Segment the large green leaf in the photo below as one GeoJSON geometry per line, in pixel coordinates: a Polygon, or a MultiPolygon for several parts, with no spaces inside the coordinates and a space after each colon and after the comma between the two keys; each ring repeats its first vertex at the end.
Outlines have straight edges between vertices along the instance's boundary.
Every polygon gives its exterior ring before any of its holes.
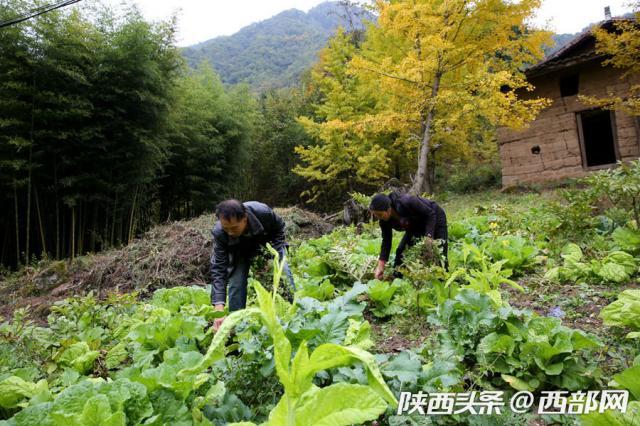
{"type": "Polygon", "coordinates": [[[627,326],[631,327],[635,330],[640,330],[640,290],[636,289],[629,289],[622,292],[618,297],[618,299],[601,310],[600,315],[606,325],[613,326],[627,326]]]}
{"type": "Polygon", "coordinates": [[[287,338],[276,314],[274,301],[271,294],[265,290],[259,282],[254,281],[254,286],[258,301],[260,317],[263,323],[267,328],[273,340],[274,348],[275,367],[280,380],[287,392],[293,384],[293,382],[290,376],[289,365],[291,358],[291,344],[287,338]]]}
{"type": "Polygon", "coordinates": [[[626,389],[630,391],[630,392],[636,400],[640,400],[640,365],[637,365],[629,368],[618,374],[613,376],[613,378],[617,384],[626,389]]]}
{"type": "Polygon", "coordinates": [[[639,423],[638,419],[640,419],[640,402],[636,401],[633,401],[628,404],[626,413],[622,413],[618,411],[610,410],[600,413],[594,412],[580,417],[581,426],[637,426],[639,423]]]}
{"type": "Polygon", "coordinates": [[[354,346],[362,349],[367,350],[374,345],[373,341],[371,339],[371,327],[369,322],[365,320],[361,321],[349,318],[349,327],[346,333],[344,344],[348,346],[354,346]]]}
{"type": "Polygon", "coordinates": [[[384,307],[389,306],[390,302],[398,287],[391,283],[385,281],[377,280],[371,280],[368,284],[367,293],[371,299],[376,303],[384,307]]]}
{"type": "Polygon", "coordinates": [[[296,410],[296,426],[344,426],[356,424],[362,424],[367,421],[372,421],[378,418],[387,408],[387,404],[381,396],[368,386],[340,383],[316,391],[304,404],[296,410]]]}
{"type": "Polygon", "coordinates": [[[306,375],[312,378],[317,372],[336,367],[349,365],[360,362],[364,365],[367,371],[368,382],[370,386],[392,406],[397,406],[397,400],[386,384],[373,355],[365,351],[355,347],[346,347],[334,344],[325,344],[318,347],[311,355],[306,375]]]}
{"type": "Polygon", "coordinates": [[[233,329],[240,321],[257,317],[260,315],[260,310],[256,308],[249,308],[242,310],[233,312],[226,318],[216,333],[204,357],[196,364],[189,368],[184,368],[178,372],[178,378],[182,378],[188,376],[192,376],[201,373],[217,361],[224,358],[224,345],[229,335],[233,329]]]}
{"type": "Polygon", "coordinates": [[[183,306],[194,305],[197,307],[204,306],[211,306],[210,293],[205,289],[201,287],[176,287],[172,288],[159,289],[155,292],[151,301],[153,305],[167,309],[173,313],[178,313],[183,306]]]}
{"type": "Polygon", "coordinates": [[[28,382],[16,376],[10,376],[0,382],[0,407],[7,409],[18,407],[20,403],[33,397],[39,394],[49,394],[48,385],[46,380],[42,380],[37,383],[28,382]]]}
{"type": "Polygon", "coordinates": [[[632,253],[636,253],[640,248],[640,231],[624,227],[617,227],[612,234],[612,238],[621,249],[632,253]]]}
{"type": "Polygon", "coordinates": [[[582,259],[583,253],[581,249],[578,245],[573,243],[569,243],[562,248],[561,255],[563,259],[571,261],[578,262],[582,259]]]}
{"type": "Polygon", "coordinates": [[[126,426],[126,416],[121,410],[113,414],[108,399],[105,395],[99,394],[88,399],[83,408],[82,414],[79,419],[80,423],[84,426],[126,426]]]}
{"type": "Polygon", "coordinates": [[[100,353],[97,351],[92,351],[86,342],[77,342],[65,350],[58,356],[55,358],[58,363],[63,366],[70,367],[82,374],[86,374],[93,369],[94,361],[98,358],[100,353]]]}

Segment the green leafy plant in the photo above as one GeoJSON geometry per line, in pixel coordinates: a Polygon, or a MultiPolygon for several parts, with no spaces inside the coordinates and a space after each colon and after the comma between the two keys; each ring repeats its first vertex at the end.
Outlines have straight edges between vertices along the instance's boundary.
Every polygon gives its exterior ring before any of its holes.
{"type": "Polygon", "coordinates": [[[617,410],[608,410],[602,413],[598,412],[593,412],[580,417],[581,424],[585,426],[622,426],[637,425],[640,417],[640,364],[637,364],[613,376],[613,380],[609,385],[613,388],[625,389],[629,391],[630,395],[630,401],[628,404],[626,412],[623,413],[617,410]]]}
{"type": "Polygon", "coordinates": [[[320,301],[324,301],[332,298],[336,289],[331,283],[329,279],[315,278],[303,278],[297,277],[295,281],[297,286],[299,287],[298,293],[298,297],[311,297],[320,301]]]}
{"type": "Polygon", "coordinates": [[[412,296],[414,305],[418,313],[425,309],[433,308],[456,294],[458,285],[454,283],[446,283],[448,274],[444,267],[442,259],[441,247],[429,238],[423,238],[405,251],[403,262],[399,269],[405,279],[399,282],[400,288],[404,289],[408,288],[413,290],[413,294],[409,295],[409,291],[404,291],[402,296],[412,296]]]}
{"type": "Polygon", "coordinates": [[[386,281],[374,280],[369,281],[367,285],[367,293],[369,297],[374,303],[374,307],[372,311],[377,317],[385,317],[400,312],[401,308],[398,306],[391,303],[392,299],[394,295],[400,287],[401,280],[397,279],[390,283],[386,281]]]}
{"type": "Polygon", "coordinates": [[[535,263],[538,249],[526,239],[519,235],[503,235],[487,241],[482,246],[495,262],[504,260],[504,266],[514,271],[524,271],[532,267],[535,263]]]}
{"type": "Polygon", "coordinates": [[[221,357],[221,344],[241,318],[258,318],[269,332],[273,340],[275,368],[284,389],[284,395],[271,413],[267,424],[292,426],[301,424],[316,425],[320,424],[347,425],[376,419],[387,408],[387,404],[396,405],[397,401],[386,385],[372,355],[356,347],[348,347],[330,343],[321,345],[310,354],[306,341],[301,342],[292,360],[292,347],[276,314],[276,294],[283,266],[275,252],[274,265],[274,291],[271,295],[259,283],[254,282],[259,307],[233,313],[227,318],[216,334],[207,353],[199,363],[178,373],[179,377],[186,378],[196,376],[221,357]],[[361,363],[367,368],[368,386],[340,383],[323,388],[319,388],[312,383],[315,374],[324,370],[354,363],[361,363]]]}
{"type": "Polygon", "coordinates": [[[614,241],[620,249],[626,252],[634,254],[638,254],[640,250],[640,230],[634,229],[627,227],[618,227],[613,231],[612,236],[614,241]]]}
{"type": "Polygon", "coordinates": [[[51,395],[49,389],[47,381],[43,379],[36,383],[28,382],[17,376],[10,376],[0,382],[0,407],[6,409],[13,409],[19,407],[25,407],[32,398],[37,398],[46,401],[51,399],[51,395]]]}
{"type": "Polygon", "coordinates": [[[434,353],[434,363],[427,371],[428,375],[435,377],[446,376],[448,385],[454,385],[460,378],[459,372],[470,369],[478,375],[477,381],[491,381],[490,387],[506,383],[515,389],[532,391],[537,389],[553,387],[578,391],[593,382],[599,376],[599,371],[592,362],[588,362],[583,352],[600,347],[600,343],[586,333],[563,326],[558,318],[540,317],[530,312],[517,310],[508,306],[496,307],[490,297],[469,289],[463,289],[455,298],[438,307],[429,317],[429,321],[438,328],[438,346],[434,353]],[[435,363],[436,359],[442,359],[454,365],[435,363]]]}
{"type": "Polygon", "coordinates": [[[632,289],[628,289],[619,294],[618,299],[601,310],[599,317],[603,319],[605,325],[611,326],[630,327],[633,331],[626,336],[629,338],[640,338],[640,290],[632,289]]]}
{"type": "Polygon", "coordinates": [[[510,279],[513,270],[503,268],[509,261],[505,259],[491,263],[479,248],[469,244],[463,243],[462,252],[462,261],[463,265],[479,265],[479,268],[472,268],[460,267],[451,273],[445,284],[446,288],[450,286],[459,278],[466,284],[463,288],[468,288],[489,296],[496,306],[502,305],[502,298],[499,288],[502,284],[506,284],[520,291],[525,291],[519,284],[510,279]]]}
{"type": "Polygon", "coordinates": [[[48,392],[45,385],[37,384],[41,391],[37,401],[32,400],[30,405],[15,415],[12,420],[14,425],[19,426],[41,425],[45,426],[78,425],[96,426],[100,425],[113,426],[131,424],[139,424],[146,419],[148,424],[152,424],[152,416],[154,409],[144,386],[124,379],[107,382],[103,380],[90,381],[86,380],[66,388],[54,398],[48,392]]]}
{"type": "Polygon", "coordinates": [[[581,180],[588,185],[596,197],[607,200],[610,206],[615,206],[626,209],[632,213],[633,219],[637,225],[640,225],[640,160],[636,160],[629,162],[620,162],[616,168],[602,170],[581,180]]]}
{"type": "Polygon", "coordinates": [[[586,282],[621,283],[629,281],[638,271],[638,261],[631,255],[622,251],[613,251],[608,253],[601,259],[592,259],[586,262],[581,248],[577,244],[569,243],[563,247],[561,254],[563,261],[563,265],[550,268],[544,276],[551,281],[562,282],[572,281],[581,282],[586,282]]]}

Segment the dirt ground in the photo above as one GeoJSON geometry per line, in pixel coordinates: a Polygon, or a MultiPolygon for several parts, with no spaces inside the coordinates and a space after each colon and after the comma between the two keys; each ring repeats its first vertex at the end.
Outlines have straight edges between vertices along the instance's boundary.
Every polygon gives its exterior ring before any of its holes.
{"type": "MultiPolygon", "coordinates": [[[[213,215],[204,215],[193,219],[163,224],[153,228],[126,246],[95,254],[89,254],[70,260],[57,261],[43,260],[37,265],[24,268],[19,272],[0,279],[0,316],[6,318],[11,317],[14,310],[23,307],[29,307],[32,317],[41,323],[45,319],[52,304],[67,297],[86,294],[92,292],[100,297],[113,292],[121,293],[137,291],[144,296],[159,288],[186,285],[206,286],[209,282],[210,260],[212,249],[211,230],[215,221],[213,215]]],[[[287,236],[291,240],[313,238],[329,232],[333,226],[314,213],[295,207],[275,210],[285,220],[287,236]]]]}

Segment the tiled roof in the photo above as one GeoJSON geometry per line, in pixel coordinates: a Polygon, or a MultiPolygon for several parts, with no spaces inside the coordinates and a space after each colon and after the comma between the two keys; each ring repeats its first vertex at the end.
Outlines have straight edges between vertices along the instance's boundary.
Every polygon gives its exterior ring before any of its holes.
{"type": "Polygon", "coordinates": [[[595,50],[595,40],[592,31],[595,26],[609,30],[614,28],[614,22],[629,20],[628,18],[613,18],[598,23],[587,29],[563,46],[558,50],[536,64],[528,68],[525,72],[529,77],[543,74],[572,65],[589,61],[595,59],[604,57],[606,55],[598,54],[595,50]]]}

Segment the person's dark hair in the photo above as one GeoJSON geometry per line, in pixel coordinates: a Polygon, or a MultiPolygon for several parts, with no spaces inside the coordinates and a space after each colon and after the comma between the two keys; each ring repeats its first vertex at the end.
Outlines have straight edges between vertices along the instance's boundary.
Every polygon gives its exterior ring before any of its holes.
{"type": "Polygon", "coordinates": [[[391,205],[391,199],[388,195],[384,194],[376,194],[372,199],[370,204],[369,209],[373,211],[386,211],[391,205]]]}
{"type": "Polygon", "coordinates": [[[218,219],[223,218],[227,220],[234,218],[238,220],[244,218],[246,215],[246,211],[245,206],[238,200],[234,199],[230,199],[221,202],[217,205],[215,214],[218,219]]]}

